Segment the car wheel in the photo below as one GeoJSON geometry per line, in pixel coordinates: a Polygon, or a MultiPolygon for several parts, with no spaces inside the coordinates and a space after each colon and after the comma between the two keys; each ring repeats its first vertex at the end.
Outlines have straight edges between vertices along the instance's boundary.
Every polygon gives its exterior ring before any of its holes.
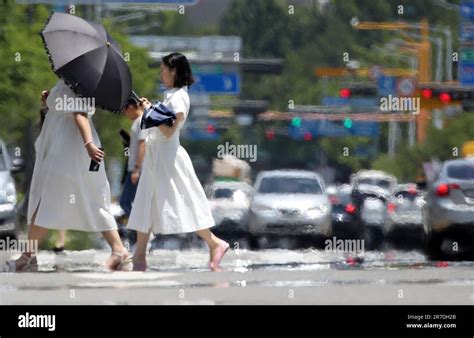
{"type": "Polygon", "coordinates": [[[381,230],[376,228],[366,228],[364,236],[364,240],[367,244],[368,249],[371,250],[376,250],[380,248],[384,238],[383,234],[381,230]]]}
{"type": "Polygon", "coordinates": [[[439,234],[431,231],[429,234],[424,233],[423,240],[424,248],[427,255],[429,259],[434,260],[439,260],[442,256],[442,254],[441,245],[443,241],[443,237],[439,234]]]}

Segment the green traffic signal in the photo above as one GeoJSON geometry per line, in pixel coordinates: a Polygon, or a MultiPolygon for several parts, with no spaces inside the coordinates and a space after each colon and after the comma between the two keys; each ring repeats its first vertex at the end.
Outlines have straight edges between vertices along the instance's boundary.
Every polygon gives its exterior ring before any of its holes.
{"type": "Polygon", "coordinates": [[[353,122],[350,118],[346,118],[344,119],[344,123],[343,123],[345,128],[349,129],[352,128],[353,122]]]}
{"type": "Polygon", "coordinates": [[[299,117],[294,117],[293,119],[292,117],[291,124],[293,127],[297,127],[297,128],[301,127],[301,118],[299,117]]]}

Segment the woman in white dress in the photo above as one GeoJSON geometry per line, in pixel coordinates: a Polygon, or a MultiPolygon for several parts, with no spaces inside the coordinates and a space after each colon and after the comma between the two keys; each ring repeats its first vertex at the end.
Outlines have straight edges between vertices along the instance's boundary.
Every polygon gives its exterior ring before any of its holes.
{"type": "MultiPolygon", "coordinates": [[[[132,267],[131,260],[119,237],[115,220],[110,210],[110,189],[103,163],[97,171],[89,171],[91,159],[98,163],[102,161],[105,154],[100,148],[101,144],[91,118],[96,108],[77,95],[60,79],[48,95],[46,102],[48,109],[41,131],[35,142],[36,157],[29,197],[27,214],[29,225],[28,239],[39,244],[43,240],[49,229],[63,230],[67,229],[102,233],[112,250],[112,254],[105,264],[111,270],[126,270],[132,267]]],[[[8,262],[11,271],[37,271],[36,253],[30,247],[30,251],[24,252],[19,259],[8,262]]]]}
{"type": "MultiPolygon", "coordinates": [[[[191,68],[185,56],[179,53],[173,53],[162,58],[161,66],[161,81],[168,88],[163,103],[175,113],[177,118],[173,126],[162,125],[149,130],[146,140],[146,148],[141,175],[128,224],[129,228],[137,231],[137,239],[136,250],[133,257],[133,270],[142,271],[146,270],[146,249],[151,231],[162,234],[170,234],[196,232],[208,245],[210,252],[210,259],[209,266],[212,271],[219,271],[220,262],[229,248],[229,244],[215,236],[209,229],[215,225],[209,204],[202,187],[196,175],[190,158],[186,151],[180,144],[179,138],[180,130],[187,118],[190,106],[189,96],[187,92],[188,88],[193,82],[191,68]]],[[[144,98],[138,107],[131,106],[127,109],[146,109],[150,107],[149,101],[144,98]]]]}

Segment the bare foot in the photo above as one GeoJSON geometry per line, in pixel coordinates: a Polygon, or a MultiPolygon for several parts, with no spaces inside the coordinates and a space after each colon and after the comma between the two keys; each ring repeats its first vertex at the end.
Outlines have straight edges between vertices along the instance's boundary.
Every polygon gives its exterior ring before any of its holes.
{"type": "Polygon", "coordinates": [[[108,258],[105,264],[108,269],[112,271],[119,271],[123,270],[130,271],[132,267],[132,263],[128,253],[126,249],[122,252],[112,252],[111,256],[108,258]]]}
{"type": "Polygon", "coordinates": [[[133,259],[133,271],[146,271],[147,267],[147,263],[145,258],[138,258],[134,256],[133,259]]]}

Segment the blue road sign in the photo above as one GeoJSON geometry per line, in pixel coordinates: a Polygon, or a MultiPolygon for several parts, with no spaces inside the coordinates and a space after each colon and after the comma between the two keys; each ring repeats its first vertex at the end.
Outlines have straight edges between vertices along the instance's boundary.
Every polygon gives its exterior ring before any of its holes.
{"type": "Polygon", "coordinates": [[[357,98],[359,97],[351,98],[343,98],[328,96],[322,98],[322,104],[326,106],[343,106],[347,105],[355,107],[373,107],[378,105],[377,100],[374,98],[357,98]]]}
{"type": "Polygon", "coordinates": [[[383,75],[381,76],[380,76],[377,82],[378,88],[378,95],[381,96],[395,95],[396,93],[396,85],[397,81],[396,77],[383,75]]]}
{"type": "Polygon", "coordinates": [[[180,134],[183,139],[194,140],[217,140],[220,138],[220,134],[216,131],[212,133],[209,133],[208,131],[201,128],[194,128],[190,127],[180,132],[180,134]]]}
{"type": "Polygon", "coordinates": [[[474,62],[470,62],[460,61],[458,70],[459,76],[458,74],[459,81],[462,86],[474,86],[474,62]]]}
{"type": "Polygon", "coordinates": [[[323,105],[330,106],[336,106],[347,105],[349,101],[347,98],[343,98],[331,96],[325,96],[327,97],[323,97],[322,102],[323,105]]]}
{"type": "Polygon", "coordinates": [[[345,128],[344,126],[334,122],[325,120],[302,120],[300,127],[288,126],[288,133],[289,137],[295,140],[303,140],[306,132],[311,132],[313,138],[320,137],[342,137],[355,135],[359,136],[376,137],[379,135],[379,123],[371,121],[353,121],[351,128],[345,128]]]}
{"type": "Polygon", "coordinates": [[[193,74],[196,82],[190,87],[190,92],[205,92],[211,94],[232,95],[236,95],[240,94],[240,77],[238,73],[222,73],[218,74],[208,73],[199,73],[193,74]]]}
{"type": "Polygon", "coordinates": [[[374,137],[378,136],[379,132],[379,124],[378,122],[368,121],[353,121],[350,131],[352,135],[374,137]]]}
{"type": "Polygon", "coordinates": [[[460,6],[460,13],[461,17],[470,19],[474,19],[474,2],[462,2],[460,6]]]}
{"type": "Polygon", "coordinates": [[[470,21],[462,21],[460,24],[460,39],[465,40],[474,40],[474,22],[470,21]]]}
{"type": "MultiPolygon", "coordinates": [[[[198,0],[100,0],[101,4],[113,3],[117,3],[128,4],[126,3],[135,4],[152,4],[163,5],[167,4],[186,5],[194,5],[198,3],[198,0]]],[[[75,1],[67,0],[15,0],[19,3],[38,4],[50,4],[59,5],[80,4],[99,4],[99,0],[73,0],[75,1]]]]}

